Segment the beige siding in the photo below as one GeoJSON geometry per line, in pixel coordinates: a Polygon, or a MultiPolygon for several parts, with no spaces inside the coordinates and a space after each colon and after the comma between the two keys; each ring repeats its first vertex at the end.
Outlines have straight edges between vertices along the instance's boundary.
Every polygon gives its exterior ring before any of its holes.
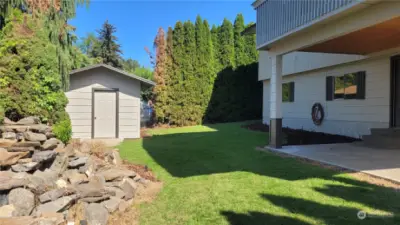
{"type": "MultiPolygon", "coordinates": [[[[295,101],[291,103],[282,103],[283,121],[283,126],[298,129],[302,129],[314,131],[358,137],[365,134],[369,134],[371,128],[389,128],[390,93],[390,56],[385,56],[332,67],[284,77],[283,82],[295,81],[295,101]],[[366,100],[342,100],[326,101],[326,76],[338,76],[359,71],[366,71],[366,100]],[[325,113],[325,120],[321,126],[315,126],[311,119],[311,106],[317,102],[321,103],[324,107],[325,113]]],[[[264,92],[263,119],[264,123],[269,123],[269,81],[264,81],[264,92]]]]}
{"type": "Polygon", "coordinates": [[[70,89],[66,94],[69,100],[69,103],[66,109],[70,116],[72,125],[73,138],[91,138],[91,133],[92,129],[91,125],[92,113],[92,88],[119,88],[119,138],[140,138],[140,82],[104,68],[98,68],[72,75],[70,79],[70,89]]]}

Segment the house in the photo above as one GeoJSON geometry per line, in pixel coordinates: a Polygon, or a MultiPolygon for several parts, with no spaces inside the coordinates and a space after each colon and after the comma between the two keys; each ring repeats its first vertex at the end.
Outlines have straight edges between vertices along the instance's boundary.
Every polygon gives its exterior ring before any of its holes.
{"type": "Polygon", "coordinates": [[[69,114],[72,125],[73,138],[140,138],[140,110],[141,90],[156,85],[151,81],[123,71],[105,64],[99,64],[72,71],[70,75],[70,86],[66,94],[69,101],[66,110],[69,114]]]}
{"type": "Polygon", "coordinates": [[[257,14],[256,26],[247,30],[255,29],[257,46],[259,53],[259,79],[263,84],[263,122],[270,125],[270,147],[280,148],[282,144],[282,127],[336,134],[371,140],[381,137],[374,136],[378,131],[391,133],[400,125],[400,1],[365,0],[258,0],[252,4],[257,14]]]}

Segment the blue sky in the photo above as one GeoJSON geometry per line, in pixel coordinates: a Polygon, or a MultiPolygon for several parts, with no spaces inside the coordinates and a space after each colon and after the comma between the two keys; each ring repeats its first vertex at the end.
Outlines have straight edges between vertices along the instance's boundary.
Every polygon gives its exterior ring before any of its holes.
{"type": "Polygon", "coordinates": [[[201,15],[203,19],[207,19],[210,24],[221,24],[225,17],[233,21],[235,17],[238,13],[243,13],[246,23],[255,21],[255,12],[251,6],[252,0],[222,0],[216,1],[206,0],[200,1],[186,0],[188,1],[179,0],[175,1],[161,0],[156,1],[152,0],[143,1],[135,0],[91,0],[90,7],[78,7],[76,18],[69,22],[77,28],[76,33],[78,37],[83,37],[89,32],[94,32],[101,27],[104,21],[108,19],[108,21],[117,27],[117,36],[124,52],[123,58],[132,58],[138,60],[141,65],[150,66],[149,59],[147,54],[144,49],[145,45],[150,48],[159,27],[167,28],[174,25],[178,20],[183,21],[189,20],[194,21],[197,15],[201,15]]]}

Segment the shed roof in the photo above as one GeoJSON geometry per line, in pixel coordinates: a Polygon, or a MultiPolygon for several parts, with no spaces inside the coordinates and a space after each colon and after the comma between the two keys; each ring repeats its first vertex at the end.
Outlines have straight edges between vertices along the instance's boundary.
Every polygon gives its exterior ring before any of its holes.
{"type": "Polygon", "coordinates": [[[120,69],[116,68],[106,64],[96,64],[94,65],[93,65],[85,67],[71,71],[70,75],[76,74],[82,72],[87,71],[98,68],[105,68],[115,72],[133,79],[139,80],[139,81],[149,85],[154,86],[155,84],[156,83],[152,81],[138,76],[134,74],[129,73],[120,69]]]}

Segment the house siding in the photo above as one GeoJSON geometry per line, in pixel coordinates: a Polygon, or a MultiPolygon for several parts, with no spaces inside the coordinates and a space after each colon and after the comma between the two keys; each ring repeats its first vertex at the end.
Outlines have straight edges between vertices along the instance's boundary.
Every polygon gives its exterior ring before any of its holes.
{"type": "Polygon", "coordinates": [[[70,115],[72,126],[73,138],[92,138],[92,88],[119,88],[119,138],[140,138],[140,94],[141,86],[140,81],[133,79],[104,68],[98,68],[90,70],[71,75],[70,80],[70,87],[66,95],[69,100],[66,110],[70,115]]]}
{"type": "MultiPolygon", "coordinates": [[[[337,134],[359,138],[362,135],[369,134],[371,128],[389,128],[390,103],[390,55],[373,59],[369,59],[302,73],[295,75],[284,76],[282,81],[283,83],[295,81],[295,101],[282,103],[282,107],[283,127],[328,133],[337,134]],[[326,76],[338,76],[359,71],[366,71],[366,100],[340,100],[326,101],[326,76]],[[318,102],[323,105],[325,113],[325,118],[321,126],[314,125],[311,116],[311,108],[313,104],[318,102]]],[[[263,122],[269,124],[269,79],[263,82],[263,122]]]]}

